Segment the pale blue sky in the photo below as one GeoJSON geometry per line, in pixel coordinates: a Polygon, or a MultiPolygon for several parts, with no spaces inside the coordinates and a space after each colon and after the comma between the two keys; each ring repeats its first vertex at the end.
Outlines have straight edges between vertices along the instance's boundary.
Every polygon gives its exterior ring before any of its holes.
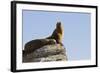
{"type": "Polygon", "coordinates": [[[42,11],[37,11],[27,10],[23,10],[23,45],[24,47],[25,43],[31,40],[37,39],[39,38],[43,38],[52,34],[52,33],[55,28],[57,22],[59,19],[62,23],[64,28],[64,36],[63,43],[67,51],[68,59],[69,60],[82,60],[91,59],[91,33],[90,35],[91,31],[91,24],[90,22],[91,14],[87,13],[83,13],[69,12],[58,12],[42,11]]]}

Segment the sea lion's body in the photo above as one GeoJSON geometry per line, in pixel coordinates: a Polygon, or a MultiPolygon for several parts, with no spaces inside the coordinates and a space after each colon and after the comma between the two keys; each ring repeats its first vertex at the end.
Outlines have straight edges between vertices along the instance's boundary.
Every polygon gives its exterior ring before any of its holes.
{"type": "Polygon", "coordinates": [[[37,40],[33,40],[26,43],[23,51],[23,54],[28,54],[36,50],[37,49],[41,48],[43,46],[51,44],[55,44],[57,42],[53,39],[35,39],[37,40]]]}
{"type": "Polygon", "coordinates": [[[52,35],[44,39],[38,39],[30,41],[27,43],[25,45],[23,52],[23,54],[27,54],[32,52],[35,51],[35,50],[40,48],[46,45],[51,44],[56,44],[54,43],[61,44],[62,45],[63,31],[63,29],[61,25],[61,22],[59,22],[56,24],[56,28],[53,32],[52,35]]]}
{"type": "Polygon", "coordinates": [[[63,34],[64,34],[63,28],[61,24],[61,22],[59,22],[56,24],[56,28],[53,32],[51,36],[47,37],[47,39],[55,39],[57,43],[62,45],[63,34]]]}

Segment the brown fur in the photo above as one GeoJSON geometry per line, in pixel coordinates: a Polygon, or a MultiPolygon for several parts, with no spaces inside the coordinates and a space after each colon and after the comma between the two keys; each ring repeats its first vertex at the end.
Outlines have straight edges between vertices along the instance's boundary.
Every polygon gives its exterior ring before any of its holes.
{"type": "Polygon", "coordinates": [[[56,28],[53,32],[51,36],[47,37],[47,39],[55,39],[58,44],[62,44],[62,40],[63,36],[64,33],[63,28],[61,24],[61,22],[57,22],[56,27],[56,28]]]}
{"type": "Polygon", "coordinates": [[[35,50],[40,48],[46,45],[53,44],[55,44],[57,42],[53,39],[35,39],[37,40],[28,41],[30,42],[26,43],[23,51],[23,54],[27,54],[32,52],[35,51],[35,50]]]}
{"type": "Polygon", "coordinates": [[[54,44],[57,43],[62,45],[63,31],[63,29],[61,25],[61,22],[57,22],[56,27],[57,28],[53,31],[52,35],[44,39],[38,39],[30,41],[27,43],[25,45],[23,52],[23,54],[27,54],[32,52],[37,49],[42,47],[43,46],[50,44],[54,44]]]}

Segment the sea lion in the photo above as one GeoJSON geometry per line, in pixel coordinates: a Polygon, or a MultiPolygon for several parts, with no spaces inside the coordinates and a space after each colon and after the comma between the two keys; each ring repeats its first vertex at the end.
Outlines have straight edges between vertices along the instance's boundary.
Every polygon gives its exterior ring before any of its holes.
{"type": "Polygon", "coordinates": [[[56,41],[53,39],[34,39],[36,40],[32,40],[26,43],[24,47],[23,54],[26,55],[36,50],[37,49],[38,49],[46,45],[55,44],[56,44],[56,41]]]}
{"type": "Polygon", "coordinates": [[[44,39],[40,39],[32,40],[26,43],[23,51],[23,54],[28,54],[36,50],[37,49],[38,49],[46,45],[55,44],[57,43],[58,44],[64,45],[62,44],[62,40],[64,32],[62,27],[61,22],[57,22],[56,27],[51,36],[48,37],[44,39]]]}
{"type": "Polygon", "coordinates": [[[51,36],[50,36],[45,39],[55,39],[57,43],[58,44],[64,45],[62,43],[62,42],[64,31],[64,30],[62,26],[61,22],[57,22],[56,27],[56,28],[53,32],[51,36]]]}

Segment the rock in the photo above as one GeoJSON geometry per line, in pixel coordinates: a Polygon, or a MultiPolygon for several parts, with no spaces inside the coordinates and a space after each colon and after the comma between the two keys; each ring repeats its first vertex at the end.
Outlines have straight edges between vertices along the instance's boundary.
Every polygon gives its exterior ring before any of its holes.
{"type": "Polygon", "coordinates": [[[44,57],[32,59],[28,62],[43,62],[56,61],[66,61],[66,56],[62,55],[63,54],[59,54],[57,55],[53,55],[46,57],[44,57]]]}
{"type": "Polygon", "coordinates": [[[46,45],[38,49],[37,49],[34,51],[24,56],[23,57],[23,61],[24,63],[29,62],[43,62],[56,61],[67,61],[66,51],[63,45],[62,47],[61,44],[49,44],[47,45],[46,45]]]}

